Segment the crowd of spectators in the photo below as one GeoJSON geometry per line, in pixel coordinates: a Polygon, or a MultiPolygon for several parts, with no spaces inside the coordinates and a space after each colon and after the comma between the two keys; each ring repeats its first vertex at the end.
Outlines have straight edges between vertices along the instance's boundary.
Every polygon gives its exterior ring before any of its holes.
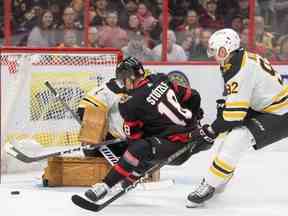
{"type": "MultiPolygon", "coordinates": [[[[89,15],[88,46],[92,47],[105,48],[111,47],[121,49],[125,56],[135,56],[144,61],[162,60],[162,37],[163,17],[162,10],[163,0],[90,0],[89,15]]],[[[210,60],[206,54],[206,50],[209,37],[216,30],[226,27],[234,28],[240,34],[242,41],[242,46],[248,48],[249,0],[169,0],[167,43],[167,59],[172,61],[201,60],[210,60]]],[[[84,0],[12,0],[12,45],[17,46],[40,47],[79,47],[86,46],[85,41],[84,29],[85,23],[84,0]]],[[[272,60],[288,60],[288,0],[255,0],[255,41],[254,50],[272,60]]],[[[3,39],[3,2],[0,6],[0,45],[3,39]]]]}

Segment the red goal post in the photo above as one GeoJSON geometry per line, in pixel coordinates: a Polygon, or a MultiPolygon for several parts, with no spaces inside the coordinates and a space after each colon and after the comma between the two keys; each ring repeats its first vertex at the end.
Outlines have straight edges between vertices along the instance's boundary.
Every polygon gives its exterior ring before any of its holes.
{"type": "MultiPolygon", "coordinates": [[[[9,169],[9,159],[4,152],[7,145],[15,140],[21,142],[23,145],[36,143],[46,147],[69,145],[75,145],[79,144],[78,137],[79,126],[62,104],[52,99],[52,94],[43,83],[49,81],[71,108],[75,111],[80,100],[90,89],[100,85],[114,76],[117,62],[122,59],[122,55],[121,51],[114,49],[74,48],[1,48],[1,139],[1,171],[9,169]]],[[[33,152],[33,145],[31,145],[32,150],[33,152]]]]}

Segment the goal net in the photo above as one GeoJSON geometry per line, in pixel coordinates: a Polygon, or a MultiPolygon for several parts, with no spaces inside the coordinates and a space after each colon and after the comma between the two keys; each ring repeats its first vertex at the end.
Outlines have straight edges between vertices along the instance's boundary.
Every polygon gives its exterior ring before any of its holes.
{"type": "Polygon", "coordinates": [[[22,170],[25,165],[21,162],[16,162],[11,156],[7,156],[6,151],[9,145],[16,143],[23,146],[31,152],[35,149],[40,147],[49,149],[57,147],[66,146],[79,145],[78,134],[80,127],[78,123],[71,114],[44,84],[47,80],[55,89],[62,101],[65,101],[72,110],[76,111],[80,100],[90,89],[98,86],[113,77],[117,62],[122,56],[120,51],[109,49],[35,49],[11,48],[3,48],[1,51],[1,166],[2,172],[22,170]]]}

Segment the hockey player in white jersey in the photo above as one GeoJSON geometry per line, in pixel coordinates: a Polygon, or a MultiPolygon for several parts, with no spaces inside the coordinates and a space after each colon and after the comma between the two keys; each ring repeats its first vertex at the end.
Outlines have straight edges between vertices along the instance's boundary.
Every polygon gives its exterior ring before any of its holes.
{"type": "Polygon", "coordinates": [[[218,101],[217,119],[209,126],[207,125],[197,131],[194,135],[200,139],[204,139],[212,142],[215,137],[217,137],[213,146],[217,146],[216,153],[211,160],[210,167],[199,186],[192,192],[188,196],[188,202],[187,207],[196,207],[213,197],[215,193],[231,179],[241,156],[251,146],[256,150],[260,149],[288,136],[288,86],[284,85],[279,75],[268,61],[257,54],[251,53],[240,47],[240,39],[237,33],[231,29],[222,29],[214,33],[209,40],[208,54],[214,57],[219,64],[225,84],[223,98],[218,101]],[[222,132],[224,136],[217,136],[222,132]]]}

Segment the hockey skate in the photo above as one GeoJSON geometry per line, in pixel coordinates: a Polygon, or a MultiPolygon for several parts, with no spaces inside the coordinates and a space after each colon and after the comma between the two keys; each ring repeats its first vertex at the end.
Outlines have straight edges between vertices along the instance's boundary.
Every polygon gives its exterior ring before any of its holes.
{"type": "Polygon", "coordinates": [[[95,202],[99,201],[99,200],[104,198],[110,191],[110,189],[106,183],[97,183],[91,188],[86,191],[84,195],[85,195],[86,199],[87,198],[91,201],[95,202]]]}
{"type": "Polygon", "coordinates": [[[199,207],[203,205],[205,201],[209,200],[214,195],[215,189],[215,188],[210,185],[203,179],[201,183],[196,190],[195,190],[188,195],[187,200],[188,198],[188,202],[186,205],[187,208],[194,208],[199,207]]]}

